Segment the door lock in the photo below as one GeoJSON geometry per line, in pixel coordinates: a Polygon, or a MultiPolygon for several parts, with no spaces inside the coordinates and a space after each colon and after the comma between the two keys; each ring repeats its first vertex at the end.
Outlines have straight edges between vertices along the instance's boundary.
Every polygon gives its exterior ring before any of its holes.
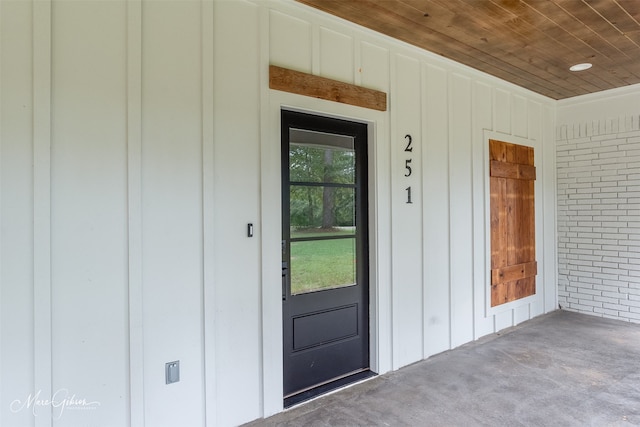
{"type": "Polygon", "coordinates": [[[283,261],[282,264],[282,299],[286,301],[286,290],[288,278],[288,263],[283,261]]]}

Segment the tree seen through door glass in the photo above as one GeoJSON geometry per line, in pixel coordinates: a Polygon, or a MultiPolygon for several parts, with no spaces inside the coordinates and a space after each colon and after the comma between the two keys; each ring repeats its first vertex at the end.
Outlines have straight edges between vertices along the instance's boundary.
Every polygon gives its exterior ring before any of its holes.
{"type": "Polygon", "coordinates": [[[356,262],[355,239],[356,232],[355,211],[355,154],[352,137],[317,133],[292,129],[289,154],[290,170],[290,218],[291,294],[297,294],[352,285],[356,283],[356,262]]]}
{"type": "Polygon", "coordinates": [[[347,188],[323,186],[290,185],[290,238],[321,237],[351,235],[355,234],[355,196],[353,188],[347,188]]]}
{"type": "Polygon", "coordinates": [[[289,154],[290,182],[326,183],[355,184],[355,153],[353,143],[353,138],[337,135],[322,134],[306,131],[292,130],[291,138],[297,136],[299,140],[304,139],[304,135],[312,135],[317,138],[319,134],[325,143],[322,145],[291,141],[289,154]]]}

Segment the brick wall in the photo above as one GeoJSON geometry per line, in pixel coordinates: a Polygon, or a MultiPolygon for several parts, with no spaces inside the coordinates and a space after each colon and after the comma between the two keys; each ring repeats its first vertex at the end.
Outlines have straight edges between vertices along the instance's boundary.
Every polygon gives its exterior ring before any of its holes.
{"type": "Polygon", "coordinates": [[[630,116],[557,128],[558,236],[558,299],[560,306],[564,309],[640,323],[640,116],[630,116]]]}

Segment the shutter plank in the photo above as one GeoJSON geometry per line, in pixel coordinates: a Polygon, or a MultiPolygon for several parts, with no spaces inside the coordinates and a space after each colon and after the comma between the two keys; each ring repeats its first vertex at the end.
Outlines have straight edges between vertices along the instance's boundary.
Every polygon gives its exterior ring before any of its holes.
{"type": "Polygon", "coordinates": [[[503,142],[495,140],[490,140],[490,149],[489,147],[490,153],[490,160],[496,160],[504,162],[506,161],[506,146],[503,142]]]}
{"type": "Polygon", "coordinates": [[[506,195],[505,199],[506,213],[507,243],[506,248],[507,253],[506,256],[507,263],[502,266],[508,266],[520,263],[518,257],[518,247],[520,236],[518,232],[519,218],[517,217],[518,211],[517,204],[518,200],[516,196],[516,186],[517,180],[511,179],[506,179],[506,195]]]}
{"type": "Polygon", "coordinates": [[[506,179],[492,178],[490,181],[491,203],[490,213],[491,215],[491,268],[496,268],[507,265],[507,237],[508,233],[507,229],[506,212],[506,179]]]}
{"type": "Polygon", "coordinates": [[[535,275],[534,277],[530,277],[523,279],[517,281],[515,299],[519,299],[527,297],[535,294],[535,275]]]}
{"type": "Polygon", "coordinates": [[[493,159],[490,163],[490,176],[503,178],[525,180],[536,180],[536,169],[534,166],[521,164],[501,162],[493,159]]]}
{"type": "Polygon", "coordinates": [[[514,281],[531,277],[537,275],[537,262],[534,261],[525,263],[508,266],[500,268],[492,269],[491,276],[492,285],[496,285],[501,283],[514,281]]]}

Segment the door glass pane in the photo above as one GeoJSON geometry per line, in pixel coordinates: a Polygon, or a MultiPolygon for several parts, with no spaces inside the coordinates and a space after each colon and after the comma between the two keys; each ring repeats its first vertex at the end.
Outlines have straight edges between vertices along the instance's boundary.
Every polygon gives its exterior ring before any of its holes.
{"type": "Polygon", "coordinates": [[[355,189],[351,188],[320,186],[290,185],[290,234],[292,238],[349,235],[355,234],[355,189]]]}
{"type": "Polygon", "coordinates": [[[289,160],[290,164],[290,182],[336,183],[351,184],[355,183],[355,161],[354,138],[346,136],[322,133],[295,129],[290,129],[290,139],[289,160]]]}
{"type": "Polygon", "coordinates": [[[291,260],[290,270],[291,274],[291,291],[292,295],[352,285],[356,284],[356,257],[355,238],[336,239],[292,242],[290,246],[291,260]]]}

